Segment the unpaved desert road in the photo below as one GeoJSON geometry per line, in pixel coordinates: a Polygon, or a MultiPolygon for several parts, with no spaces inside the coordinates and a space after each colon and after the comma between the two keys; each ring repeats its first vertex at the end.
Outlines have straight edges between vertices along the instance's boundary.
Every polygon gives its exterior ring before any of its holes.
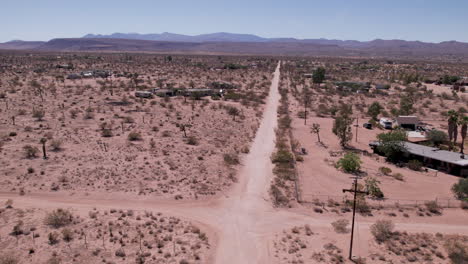
{"type": "MultiPolygon", "coordinates": [[[[216,250],[207,262],[219,264],[267,264],[274,263],[272,248],[270,244],[275,233],[294,226],[308,224],[312,227],[330,227],[330,223],[336,220],[335,216],[323,216],[319,218],[311,214],[295,212],[273,208],[269,199],[268,190],[272,176],[272,166],[270,157],[275,147],[275,129],[277,125],[277,111],[280,97],[278,89],[280,72],[280,63],[278,63],[273,79],[263,118],[249,152],[244,159],[239,174],[239,182],[223,197],[213,201],[166,201],[156,200],[150,197],[130,199],[126,196],[115,194],[65,196],[57,193],[34,193],[20,196],[16,193],[0,192],[0,199],[14,199],[15,207],[54,209],[60,207],[86,212],[95,208],[103,210],[110,209],[129,209],[145,211],[156,211],[183,218],[197,223],[211,230],[212,244],[216,250]]],[[[468,235],[468,225],[431,224],[423,223],[408,223],[396,224],[397,228],[402,227],[405,231],[421,232],[426,231],[446,233],[455,233],[468,235]]],[[[360,229],[364,230],[369,228],[372,222],[360,221],[360,229]]]]}

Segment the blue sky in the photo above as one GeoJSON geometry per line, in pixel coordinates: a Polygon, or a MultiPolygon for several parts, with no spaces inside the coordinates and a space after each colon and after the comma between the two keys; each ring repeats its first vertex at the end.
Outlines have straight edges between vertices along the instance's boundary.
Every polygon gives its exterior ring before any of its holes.
{"type": "Polygon", "coordinates": [[[435,42],[454,40],[468,42],[468,1],[462,0],[327,0],[318,1],[314,0],[201,0],[115,0],[111,1],[105,0],[0,0],[0,42],[16,39],[29,40],[47,40],[60,37],[80,37],[88,33],[110,34],[116,32],[160,33],[168,32],[193,35],[207,33],[224,32],[256,34],[265,37],[319,38],[369,40],[378,38],[416,40],[435,42]]]}

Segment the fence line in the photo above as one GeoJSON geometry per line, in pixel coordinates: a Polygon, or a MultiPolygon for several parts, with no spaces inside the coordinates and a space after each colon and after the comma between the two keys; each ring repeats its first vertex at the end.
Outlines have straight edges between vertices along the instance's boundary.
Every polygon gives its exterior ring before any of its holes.
{"type": "MultiPolygon", "coordinates": [[[[423,206],[429,202],[436,202],[439,207],[444,208],[459,208],[461,205],[461,201],[451,198],[440,198],[438,197],[434,200],[423,200],[401,199],[373,199],[366,197],[366,201],[368,205],[374,206],[390,208],[405,207],[414,207],[423,206]]],[[[343,195],[339,196],[335,195],[322,195],[306,194],[302,194],[302,198],[301,202],[306,203],[318,205],[324,204],[331,203],[345,204],[348,200],[352,200],[351,196],[343,195]]]]}

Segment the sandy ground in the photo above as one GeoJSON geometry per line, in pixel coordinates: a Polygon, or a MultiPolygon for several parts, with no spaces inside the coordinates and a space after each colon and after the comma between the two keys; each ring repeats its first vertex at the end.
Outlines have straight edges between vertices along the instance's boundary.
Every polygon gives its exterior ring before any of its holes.
{"type": "MultiPolygon", "coordinates": [[[[269,157],[274,149],[276,119],[279,96],[278,91],[279,65],[274,76],[263,118],[248,155],[242,161],[242,166],[239,170],[239,182],[221,198],[201,201],[162,201],[150,196],[141,196],[129,194],[90,194],[78,193],[67,195],[53,193],[31,192],[24,196],[18,196],[17,192],[0,192],[0,202],[13,198],[15,208],[38,208],[51,210],[60,207],[86,212],[96,207],[102,210],[131,208],[136,211],[154,211],[187,220],[204,228],[214,248],[206,257],[206,263],[236,264],[241,263],[284,263],[282,253],[275,252],[275,242],[278,234],[287,229],[308,224],[313,231],[325,236],[314,245],[317,249],[327,241],[339,241],[340,247],[344,247],[347,237],[332,233],[330,223],[339,218],[333,213],[317,214],[307,207],[298,207],[286,210],[272,207],[267,190],[272,174],[272,165],[269,157]]],[[[468,226],[463,223],[467,216],[465,212],[446,210],[441,217],[413,218],[407,219],[400,216],[395,218],[396,227],[411,232],[428,232],[455,233],[468,235],[468,226]]],[[[370,241],[369,226],[377,219],[373,218],[359,218],[358,228],[360,236],[357,246],[363,249],[359,252],[364,255],[370,252],[367,248],[370,241]]],[[[331,187],[324,186],[323,190],[331,187]]],[[[347,185],[343,180],[343,187],[347,185]]],[[[345,217],[350,217],[348,212],[345,217]]]]}

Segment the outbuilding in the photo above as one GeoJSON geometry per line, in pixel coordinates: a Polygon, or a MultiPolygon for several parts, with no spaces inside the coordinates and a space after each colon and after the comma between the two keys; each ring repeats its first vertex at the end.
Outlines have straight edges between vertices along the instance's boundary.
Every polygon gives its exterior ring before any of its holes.
{"type": "Polygon", "coordinates": [[[404,129],[410,130],[413,131],[417,130],[417,128],[420,124],[420,121],[418,117],[414,116],[399,116],[394,120],[396,121],[396,125],[404,129]]]}

